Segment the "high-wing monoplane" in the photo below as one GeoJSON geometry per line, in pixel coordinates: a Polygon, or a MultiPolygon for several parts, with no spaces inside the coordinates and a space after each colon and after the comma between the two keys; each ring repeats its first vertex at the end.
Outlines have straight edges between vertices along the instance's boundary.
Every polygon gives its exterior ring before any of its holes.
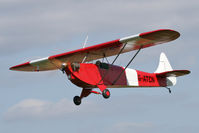
{"type": "Polygon", "coordinates": [[[149,73],[141,71],[128,68],[128,67],[133,60],[140,51],[142,49],[164,43],[177,39],[181,35],[176,31],[168,29],[160,29],[158,30],[152,31],[130,36],[115,40],[92,46],[83,48],[76,50],[55,55],[31,61],[11,67],[10,70],[25,71],[37,72],[41,71],[54,70],[58,69],[67,75],[68,79],[74,84],[82,88],[81,96],[75,96],[73,100],[76,105],[80,105],[82,98],[86,97],[92,93],[97,94],[101,94],[105,98],[110,98],[110,91],[106,88],[115,88],[138,87],[164,87],[168,89],[171,94],[171,89],[168,87],[176,84],[176,77],[182,76],[190,73],[190,70],[173,70],[165,54],[163,53],[160,54],[160,58],[159,65],[157,69],[154,73],[149,73]],[[115,62],[122,53],[133,51],[133,50],[137,50],[125,67],[118,66],[114,64],[115,62]],[[117,55],[111,63],[108,62],[107,57],[117,55]],[[95,60],[97,63],[88,63],[95,60]],[[99,88],[99,91],[96,91],[95,88],[99,88]],[[102,61],[97,60],[102,58],[102,61]]]}

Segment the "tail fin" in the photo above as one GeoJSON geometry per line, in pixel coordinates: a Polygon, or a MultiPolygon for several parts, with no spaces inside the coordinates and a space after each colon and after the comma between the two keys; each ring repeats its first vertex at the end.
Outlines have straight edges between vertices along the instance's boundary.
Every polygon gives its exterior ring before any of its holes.
{"type": "Polygon", "coordinates": [[[165,54],[162,52],[160,56],[160,59],[158,67],[156,71],[155,72],[155,73],[159,73],[167,71],[172,71],[173,70],[165,54]]]}
{"type": "MultiPolygon", "coordinates": [[[[165,54],[162,52],[160,56],[159,64],[157,69],[156,69],[155,73],[160,73],[168,71],[172,71],[173,70],[165,54]]],[[[177,82],[177,81],[176,77],[167,77],[167,86],[174,86],[177,82]]]]}

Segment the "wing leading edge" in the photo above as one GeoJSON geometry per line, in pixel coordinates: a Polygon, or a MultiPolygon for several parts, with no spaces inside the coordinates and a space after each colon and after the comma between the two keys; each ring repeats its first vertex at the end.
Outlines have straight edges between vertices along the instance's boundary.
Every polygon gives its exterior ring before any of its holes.
{"type": "Polygon", "coordinates": [[[161,30],[150,31],[152,32],[147,32],[131,36],[130,36],[115,40],[92,46],[64,53],[43,58],[36,60],[34,60],[21,64],[11,67],[10,70],[25,71],[44,71],[51,70],[60,69],[62,64],[68,62],[81,62],[84,60],[85,62],[99,59],[104,57],[104,56],[108,57],[110,56],[117,55],[125,43],[127,43],[127,44],[122,53],[123,53],[139,49],[142,45],[142,48],[153,46],[171,41],[176,39],[181,35],[176,31],[168,29],[159,29],[161,30]]]}

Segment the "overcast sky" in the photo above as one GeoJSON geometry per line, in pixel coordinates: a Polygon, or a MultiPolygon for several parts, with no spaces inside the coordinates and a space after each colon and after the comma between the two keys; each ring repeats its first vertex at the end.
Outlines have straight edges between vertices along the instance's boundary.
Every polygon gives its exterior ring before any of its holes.
{"type": "MultiPolygon", "coordinates": [[[[199,1],[195,0],[127,0],[102,0],[98,1],[92,0],[43,0],[39,1],[33,0],[0,0],[0,59],[1,65],[0,74],[0,132],[3,133],[55,133],[78,132],[87,133],[89,132],[100,133],[104,132],[115,133],[195,133],[199,132],[199,110],[198,67],[199,47],[198,43],[199,19],[199,1]],[[81,106],[76,107],[72,100],[74,96],[80,94],[81,89],[74,85],[59,71],[44,72],[38,73],[19,72],[7,70],[12,66],[34,59],[81,48],[87,35],[89,36],[87,46],[101,43],[119,38],[144,32],[164,28],[173,29],[181,33],[181,37],[175,41],[142,50],[135,60],[130,66],[132,68],[149,72],[154,72],[157,67],[160,53],[165,52],[171,64],[174,69],[186,69],[191,70],[192,74],[182,77],[180,77],[176,86],[172,87],[172,92],[171,96],[165,88],[130,88],[110,89],[111,93],[110,99],[105,99],[101,96],[91,94],[90,96],[83,100],[81,106]]],[[[120,57],[116,64],[120,65],[124,65],[128,62],[128,58],[132,57],[133,53],[131,52],[120,57]]]]}

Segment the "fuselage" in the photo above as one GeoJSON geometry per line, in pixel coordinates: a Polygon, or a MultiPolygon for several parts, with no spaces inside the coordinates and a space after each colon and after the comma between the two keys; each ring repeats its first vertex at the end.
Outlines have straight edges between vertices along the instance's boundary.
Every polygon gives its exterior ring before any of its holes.
{"type": "Polygon", "coordinates": [[[83,88],[97,88],[98,84],[102,84],[109,88],[133,87],[163,87],[167,86],[167,79],[164,77],[160,77],[155,73],[151,73],[143,72],[138,70],[130,69],[131,68],[124,69],[123,67],[109,64],[105,63],[96,64],[88,63],[68,63],[66,68],[65,71],[68,76],[70,81],[76,85],[83,88]]]}

